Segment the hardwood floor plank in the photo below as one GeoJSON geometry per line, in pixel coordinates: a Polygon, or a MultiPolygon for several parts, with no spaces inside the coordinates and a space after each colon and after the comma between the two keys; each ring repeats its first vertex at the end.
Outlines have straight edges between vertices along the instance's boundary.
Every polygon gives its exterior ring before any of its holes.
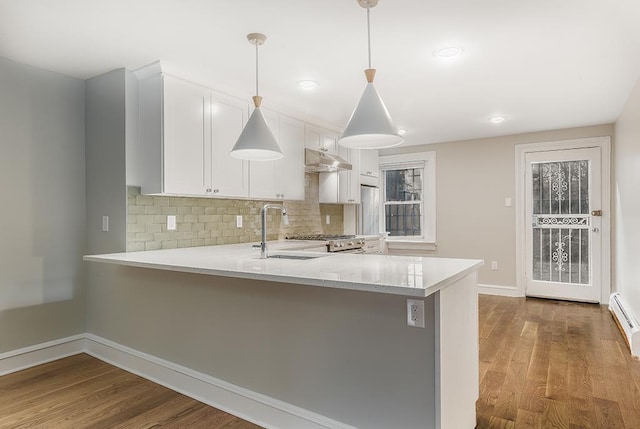
{"type": "Polygon", "coordinates": [[[165,427],[218,429],[222,428],[251,429],[260,427],[229,414],[208,406],[164,387],[105,363],[85,354],[80,354],[0,377],[0,427],[9,429],[38,428],[64,429],[68,428],[97,429],[111,428],[132,429],[165,427]]]}
{"type": "Polygon", "coordinates": [[[511,421],[514,428],[542,428],[593,429],[640,428],[640,360],[632,358],[625,342],[606,307],[597,305],[538,299],[487,297],[480,295],[479,300],[480,331],[487,337],[480,344],[481,367],[480,396],[477,406],[477,429],[484,429],[511,421]]]}

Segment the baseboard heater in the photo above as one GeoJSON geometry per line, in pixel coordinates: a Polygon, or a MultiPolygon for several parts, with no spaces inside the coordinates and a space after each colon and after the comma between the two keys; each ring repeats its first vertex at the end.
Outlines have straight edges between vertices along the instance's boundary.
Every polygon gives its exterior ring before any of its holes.
{"type": "Polygon", "coordinates": [[[612,314],[626,341],[633,356],[640,357],[640,325],[619,293],[615,293],[610,296],[609,309],[612,314]]]}

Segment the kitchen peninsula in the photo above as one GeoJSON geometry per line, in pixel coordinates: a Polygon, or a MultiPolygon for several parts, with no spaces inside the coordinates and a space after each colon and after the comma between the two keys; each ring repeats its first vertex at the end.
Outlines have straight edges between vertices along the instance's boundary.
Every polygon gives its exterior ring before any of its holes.
{"type": "Polygon", "coordinates": [[[292,420],[229,401],[198,396],[208,402],[267,427],[418,428],[474,428],[478,383],[477,272],[483,261],[438,258],[299,252],[289,243],[270,247],[276,258],[260,259],[260,252],[245,244],[86,256],[86,260],[101,263],[88,266],[96,280],[89,293],[89,331],[96,336],[219,381],[231,390],[290,415],[292,420]],[[408,326],[408,298],[424,303],[424,328],[408,326]]]}

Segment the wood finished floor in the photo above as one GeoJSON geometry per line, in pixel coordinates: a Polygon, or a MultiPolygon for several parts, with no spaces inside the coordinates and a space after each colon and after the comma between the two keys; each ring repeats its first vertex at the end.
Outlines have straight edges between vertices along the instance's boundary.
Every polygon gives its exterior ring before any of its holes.
{"type": "Polygon", "coordinates": [[[480,398],[477,404],[477,429],[498,428],[538,428],[595,429],[640,428],[640,361],[632,358],[622,336],[605,306],[536,299],[510,298],[480,295],[479,299],[480,331],[480,398]]]}
{"type": "Polygon", "coordinates": [[[250,423],[96,359],[85,353],[63,359],[0,377],[0,428],[36,428],[59,429],[65,428],[125,429],[160,428],[255,429],[260,427],[250,423]]]}

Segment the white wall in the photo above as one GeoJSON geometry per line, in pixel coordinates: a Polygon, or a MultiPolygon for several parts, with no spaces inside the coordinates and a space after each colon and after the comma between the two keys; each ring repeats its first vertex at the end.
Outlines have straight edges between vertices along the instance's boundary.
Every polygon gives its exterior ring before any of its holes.
{"type": "Polygon", "coordinates": [[[485,259],[485,265],[480,271],[479,284],[516,287],[515,256],[515,145],[522,144],[600,136],[610,136],[614,133],[612,124],[588,127],[550,131],[438,144],[402,147],[381,151],[380,155],[432,151],[436,151],[436,193],[437,203],[436,225],[437,251],[421,253],[427,255],[478,259],[485,259]],[[490,270],[490,261],[498,261],[498,271],[490,270]],[[513,206],[505,207],[505,197],[512,198],[513,206]]]}
{"type": "Polygon", "coordinates": [[[86,239],[85,226],[84,81],[25,66],[0,58],[0,139],[2,150],[0,158],[0,345],[0,353],[84,332],[85,328],[84,268],[81,258],[85,250],[86,239]]]}
{"type": "Polygon", "coordinates": [[[613,196],[615,205],[614,238],[614,280],[615,290],[620,292],[636,317],[640,317],[640,81],[633,91],[615,125],[613,196]]]}

